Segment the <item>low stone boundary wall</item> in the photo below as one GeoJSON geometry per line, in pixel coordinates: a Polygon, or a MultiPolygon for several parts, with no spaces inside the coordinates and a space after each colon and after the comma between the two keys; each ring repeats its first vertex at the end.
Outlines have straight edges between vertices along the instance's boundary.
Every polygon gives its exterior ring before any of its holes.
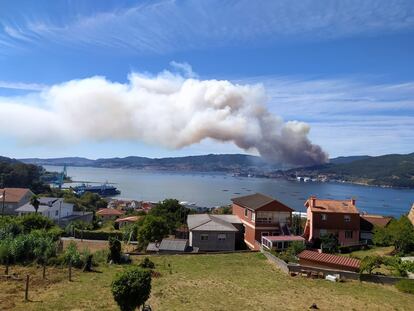
{"type": "Polygon", "coordinates": [[[322,272],[325,276],[329,274],[332,275],[336,274],[340,275],[340,279],[357,280],[374,283],[381,284],[393,285],[399,281],[407,278],[378,275],[361,274],[354,272],[346,271],[320,268],[316,267],[304,266],[297,264],[290,263],[288,264],[279,258],[268,252],[262,249],[262,253],[266,256],[266,258],[278,266],[282,272],[288,274],[291,272],[301,273],[302,271],[322,272]]]}
{"type": "Polygon", "coordinates": [[[304,266],[297,264],[288,264],[289,272],[295,272],[299,273],[302,271],[307,271],[322,272],[325,276],[329,274],[332,275],[336,274],[340,275],[341,280],[342,279],[346,279],[359,280],[359,273],[343,271],[341,270],[327,269],[314,267],[304,266]]]}
{"type": "Polygon", "coordinates": [[[262,252],[266,257],[269,260],[276,264],[281,270],[287,274],[290,272],[290,269],[288,264],[284,261],[270,253],[266,251],[262,251],[262,252]]]}

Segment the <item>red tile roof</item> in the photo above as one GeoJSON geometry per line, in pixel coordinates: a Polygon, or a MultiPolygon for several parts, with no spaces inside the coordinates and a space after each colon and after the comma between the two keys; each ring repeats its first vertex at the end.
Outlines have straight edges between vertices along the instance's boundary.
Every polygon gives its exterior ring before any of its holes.
{"type": "MultiPolygon", "coordinates": [[[[26,188],[3,188],[5,189],[0,189],[0,196],[4,195],[3,194],[3,191],[5,191],[5,202],[13,203],[17,203],[20,202],[23,197],[29,192],[31,192],[30,189],[26,188]]],[[[4,199],[2,198],[0,200],[1,201],[4,199]]]]}
{"type": "Polygon", "coordinates": [[[128,216],[130,217],[119,218],[116,220],[115,221],[116,223],[123,222],[136,222],[142,217],[138,216],[128,216]]]}
{"type": "Polygon", "coordinates": [[[312,212],[335,213],[358,214],[360,213],[354,204],[352,204],[351,200],[337,200],[319,199],[310,197],[305,203],[306,207],[311,209],[312,212]],[[314,205],[312,205],[312,200],[314,201],[314,205]]]}
{"type": "Polygon", "coordinates": [[[262,208],[262,207],[271,205],[275,207],[276,210],[283,211],[291,212],[294,210],[289,207],[273,198],[263,194],[259,193],[254,193],[256,194],[249,195],[233,198],[231,199],[233,203],[245,208],[251,209],[252,210],[256,210],[262,208]]]}
{"type": "Polygon", "coordinates": [[[373,225],[381,227],[384,227],[388,225],[388,224],[392,219],[392,217],[383,216],[379,215],[369,215],[367,214],[359,216],[373,225]]]}
{"type": "Polygon", "coordinates": [[[96,214],[102,216],[120,216],[124,214],[124,212],[116,209],[106,208],[102,208],[97,211],[96,214]]]}
{"type": "Polygon", "coordinates": [[[303,250],[298,256],[299,259],[309,260],[317,263],[346,268],[349,268],[353,270],[359,269],[360,265],[360,260],[348,257],[329,254],[316,252],[315,251],[303,250]]]}

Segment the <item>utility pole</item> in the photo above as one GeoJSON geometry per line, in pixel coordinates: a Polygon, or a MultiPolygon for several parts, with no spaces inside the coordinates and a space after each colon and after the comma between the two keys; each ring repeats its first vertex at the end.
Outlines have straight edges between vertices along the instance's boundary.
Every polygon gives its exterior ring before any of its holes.
{"type": "Polygon", "coordinates": [[[61,210],[62,200],[60,200],[59,210],[58,221],[58,225],[60,228],[60,224],[61,210]]]}
{"type": "Polygon", "coordinates": [[[2,198],[2,216],[4,216],[5,203],[5,199],[6,193],[5,189],[3,189],[2,198]]]}

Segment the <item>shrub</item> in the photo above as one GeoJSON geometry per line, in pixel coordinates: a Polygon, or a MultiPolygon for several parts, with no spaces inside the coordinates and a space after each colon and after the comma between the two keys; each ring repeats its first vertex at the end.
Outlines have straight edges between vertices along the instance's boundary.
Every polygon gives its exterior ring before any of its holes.
{"type": "Polygon", "coordinates": [[[360,269],[360,273],[367,272],[368,274],[372,274],[372,273],[375,268],[379,268],[383,262],[383,258],[380,256],[366,256],[361,260],[360,269]]]}
{"type": "Polygon", "coordinates": [[[132,311],[144,304],[149,297],[151,290],[151,276],[150,271],[139,268],[134,268],[125,271],[121,274],[118,275],[112,283],[111,287],[114,298],[117,303],[122,311],[132,311]]]}
{"type": "Polygon", "coordinates": [[[109,260],[111,260],[115,263],[120,263],[121,261],[121,242],[117,239],[113,237],[110,237],[109,240],[109,250],[110,252],[109,256],[109,260]]]}
{"type": "Polygon", "coordinates": [[[321,238],[321,248],[324,253],[335,253],[337,252],[339,247],[339,243],[337,237],[332,234],[328,235],[330,236],[325,236],[321,238]]]}
{"type": "Polygon", "coordinates": [[[400,281],[395,284],[397,285],[395,285],[397,289],[403,292],[411,294],[414,294],[414,281],[412,280],[407,279],[405,280],[400,280],[400,281]]]}
{"type": "Polygon", "coordinates": [[[43,229],[47,230],[53,227],[54,227],[54,225],[53,221],[48,218],[43,216],[40,214],[36,214],[32,213],[34,214],[28,214],[21,217],[19,217],[19,221],[22,226],[25,233],[29,233],[33,230],[38,229],[43,229]]]}
{"type": "Polygon", "coordinates": [[[82,230],[91,230],[93,229],[93,225],[85,222],[83,221],[78,220],[76,221],[70,222],[65,228],[65,230],[64,230],[67,235],[73,235],[75,230],[75,229],[82,230]]]}
{"type": "Polygon", "coordinates": [[[148,257],[145,257],[139,264],[138,266],[142,268],[149,269],[154,269],[155,267],[154,261],[153,263],[148,257]]]}
{"type": "Polygon", "coordinates": [[[84,265],[83,264],[80,252],[78,250],[77,246],[75,242],[71,241],[66,249],[64,253],[64,263],[67,264],[71,264],[73,267],[80,268],[84,265]]]}

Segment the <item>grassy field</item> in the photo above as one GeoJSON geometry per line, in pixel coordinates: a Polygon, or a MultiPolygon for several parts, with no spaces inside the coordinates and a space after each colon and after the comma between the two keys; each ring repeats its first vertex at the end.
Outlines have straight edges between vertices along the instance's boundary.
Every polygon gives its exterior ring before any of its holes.
{"type": "Polygon", "coordinates": [[[346,256],[351,256],[357,258],[362,259],[367,256],[389,256],[394,250],[394,246],[390,246],[388,247],[373,247],[366,250],[361,250],[352,252],[348,254],[343,254],[346,256]]]}
{"type": "MultiPolygon", "coordinates": [[[[297,277],[290,277],[282,273],[259,253],[243,253],[245,254],[166,256],[151,256],[162,276],[153,280],[150,302],[154,310],[216,310],[307,310],[312,303],[316,303],[320,310],[410,310],[414,304],[414,295],[405,294],[397,291],[394,287],[358,282],[333,283],[323,280],[314,280],[297,277]]],[[[12,271],[22,272],[33,271],[37,273],[33,278],[34,283],[30,292],[30,302],[23,302],[23,281],[0,281],[0,310],[48,311],[55,310],[63,311],[68,310],[117,310],[110,291],[110,284],[115,274],[127,268],[123,266],[109,266],[105,265],[98,268],[101,272],[85,273],[75,271],[73,283],[66,280],[66,270],[53,268],[48,270],[48,282],[40,281],[41,269],[25,268],[13,267],[12,271]]]]}
{"type": "MultiPolygon", "coordinates": [[[[91,240],[85,240],[81,241],[80,239],[64,239],[66,240],[62,240],[62,243],[63,249],[66,249],[71,242],[75,243],[76,244],[78,249],[82,250],[86,248],[91,252],[93,253],[97,251],[104,250],[108,250],[108,241],[104,241],[98,240],[95,241],[91,240]]],[[[131,244],[128,245],[124,243],[122,243],[122,248],[123,252],[131,252],[135,250],[137,247],[131,244]]]]}

